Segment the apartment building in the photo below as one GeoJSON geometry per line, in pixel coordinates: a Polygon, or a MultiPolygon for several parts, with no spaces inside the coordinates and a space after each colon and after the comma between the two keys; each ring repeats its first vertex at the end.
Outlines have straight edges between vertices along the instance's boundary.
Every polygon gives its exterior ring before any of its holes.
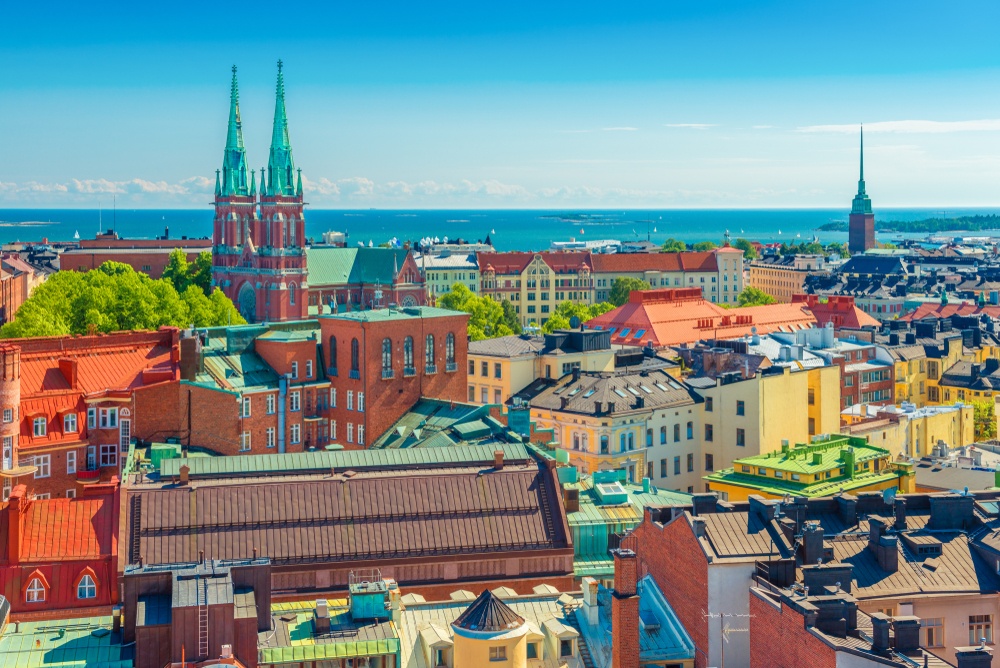
{"type": "Polygon", "coordinates": [[[477,258],[481,281],[480,294],[491,296],[497,301],[507,300],[513,304],[523,326],[542,326],[559,303],[567,301],[589,304],[594,303],[593,256],[588,252],[542,252],[538,253],[522,252],[496,253],[479,252],[477,258]]]}
{"type": "Polygon", "coordinates": [[[698,288],[707,302],[732,305],[737,302],[737,297],[744,287],[744,267],[743,252],[728,245],[710,251],[698,252],[593,254],[592,258],[595,289],[595,302],[607,301],[616,278],[622,277],[633,278],[645,281],[653,288],[698,288]]]}
{"type": "Polygon", "coordinates": [[[748,285],[769,294],[781,303],[790,303],[795,295],[804,294],[807,276],[825,272],[825,256],[818,254],[803,254],[801,255],[774,255],[761,257],[748,263],[749,275],[748,285]]]}

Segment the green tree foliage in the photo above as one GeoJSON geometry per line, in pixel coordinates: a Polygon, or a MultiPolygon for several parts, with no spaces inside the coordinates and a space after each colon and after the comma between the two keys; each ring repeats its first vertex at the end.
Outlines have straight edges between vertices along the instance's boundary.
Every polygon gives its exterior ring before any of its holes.
{"type": "Polygon", "coordinates": [[[206,297],[212,294],[212,254],[207,251],[202,251],[193,262],[188,262],[186,255],[181,249],[176,248],[171,251],[166,267],[163,272],[162,278],[172,283],[179,294],[183,294],[189,285],[194,285],[201,289],[206,297]]]}
{"type": "Polygon", "coordinates": [[[767,305],[776,303],[777,300],[772,296],[757,288],[747,286],[738,296],[737,301],[739,307],[767,305]]]}
{"type": "Polygon", "coordinates": [[[992,399],[973,401],[974,415],[974,435],[977,442],[996,438],[997,432],[997,425],[995,411],[995,405],[992,399]]]}
{"type": "Polygon", "coordinates": [[[817,254],[825,254],[825,249],[819,242],[797,243],[789,244],[783,243],[780,248],[780,255],[786,255],[817,254]]]}
{"type": "Polygon", "coordinates": [[[511,335],[515,332],[505,323],[505,314],[503,306],[488,296],[479,297],[461,283],[455,283],[450,291],[438,298],[437,303],[439,307],[452,310],[465,312],[470,314],[467,329],[469,339],[474,341],[511,335]]]}
{"type": "Polygon", "coordinates": [[[828,245],[826,249],[827,253],[832,254],[836,254],[845,259],[850,257],[850,252],[846,244],[843,244],[834,242],[828,245]]]}
{"type": "Polygon", "coordinates": [[[501,301],[501,306],[503,310],[504,318],[504,323],[511,329],[513,333],[518,335],[522,333],[522,328],[519,317],[516,312],[514,305],[508,300],[505,299],[501,301]]]}
{"type": "Polygon", "coordinates": [[[125,330],[154,329],[164,325],[181,327],[241,324],[245,322],[228,298],[218,288],[208,297],[196,286],[190,286],[182,293],[178,293],[171,281],[164,279],[155,280],[125,264],[107,261],[97,269],[85,273],[73,272],[58,272],[37,288],[19,310],[14,321],[0,328],[0,338],[79,334],[125,330]]]}
{"type": "Polygon", "coordinates": [[[740,238],[733,243],[733,247],[743,251],[745,260],[753,260],[758,258],[758,251],[748,239],[740,238]]]}
{"type": "Polygon", "coordinates": [[[694,251],[709,251],[714,249],[718,247],[717,244],[711,241],[703,241],[695,243],[692,247],[694,251]]]}
{"type": "Polygon", "coordinates": [[[191,283],[202,289],[203,293],[209,297],[212,293],[212,254],[208,251],[201,251],[197,257],[191,267],[191,283]]]}
{"type": "Polygon", "coordinates": [[[635,291],[652,289],[648,282],[632,277],[619,277],[614,280],[609,296],[609,302],[615,307],[620,306],[628,302],[630,292],[635,291]]]}
{"type": "Polygon", "coordinates": [[[672,238],[668,238],[665,242],[662,248],[663,252],[681,252],[687,250],[687,245],[682,241],[672,238]]]}
{"type": "Polygon", "coordinates": [[[589,305],[565,301],[560,303],[542,326],[542,332],[549,333],[559,329],[568,329],[571,325],[571,321],[574,316],[580,319],[581,324],[615,308],[613,304],[605,302],[589,305]]]}

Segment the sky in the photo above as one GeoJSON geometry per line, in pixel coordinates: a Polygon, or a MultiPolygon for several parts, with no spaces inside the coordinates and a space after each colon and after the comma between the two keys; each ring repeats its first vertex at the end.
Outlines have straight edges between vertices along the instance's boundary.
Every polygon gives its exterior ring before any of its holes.
{"type": "Polygon", "coordinates": [[[858,125],[865,123],[865,176],[874,207],[979,207],[1000,205],[1000,53],[995,40],[1000,2],[846,1],[835,2],[668,0],[626,2],[332,2],[258,3],[6,3],[0,61],[0,208],[96,208],[116,198],[121,207],[207,208],[225,143],[231,65],[238,65],[242,120],[249,161],[258,169],[266,163],[273,114],[276,60],[283,59],[291,140],[297,166],[303,170],[307,200],[314,208],[710,208],[849,207],[858,179],[858,125]]]}

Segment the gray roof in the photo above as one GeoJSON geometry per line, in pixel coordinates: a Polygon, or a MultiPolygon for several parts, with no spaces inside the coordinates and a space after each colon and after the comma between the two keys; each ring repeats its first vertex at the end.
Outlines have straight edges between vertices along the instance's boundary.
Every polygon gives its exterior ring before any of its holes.
{"type": "Polygon", "coordinates": [[[990,471],[953,467],[943,467],[926,460],[920,460],[915,467],[917,488],[946,491],[970,489],[971,490],[985,490],[994,487],[995,474],[990,471]]]}
{"type": "Polygon", "coordinates": [[[469,342],[468,349],[468,354],[507,358],[537,354],[546,347],[544,337],[532,337],[525,335],[511,335],[501,337],[469,342]]]}
{"type": "Polygon", "coordinates": [[[669,406],[697,404],[699,400],[685,384],[661,370],[653,370],[634,373],[581,373],[577,378],[572,374],[567,374],[554,383],[533,384],[527,391],[531,408],[536,408],[591,415],[595,413],[595,404],[600,401],[604,411],[609,403],[616,404],[613,413],[624,413],[636,410],[649,410],[669,406]],[[644,408],[635,407],[639,399],[643,400],[644,408]]]}

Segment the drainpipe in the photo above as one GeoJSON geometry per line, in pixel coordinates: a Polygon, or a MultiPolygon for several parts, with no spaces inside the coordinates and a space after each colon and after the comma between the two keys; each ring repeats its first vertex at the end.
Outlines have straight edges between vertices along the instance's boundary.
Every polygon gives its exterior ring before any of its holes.
{"type": "Polygon", "coordinates": [[[279,388],[277,406],[277,420],[278,424],[277,429],[277,445],[279,453],[285,453],[285,422],[286,400],[288,381],[287,376],[283,375],[279,377],[279,388]]]}

